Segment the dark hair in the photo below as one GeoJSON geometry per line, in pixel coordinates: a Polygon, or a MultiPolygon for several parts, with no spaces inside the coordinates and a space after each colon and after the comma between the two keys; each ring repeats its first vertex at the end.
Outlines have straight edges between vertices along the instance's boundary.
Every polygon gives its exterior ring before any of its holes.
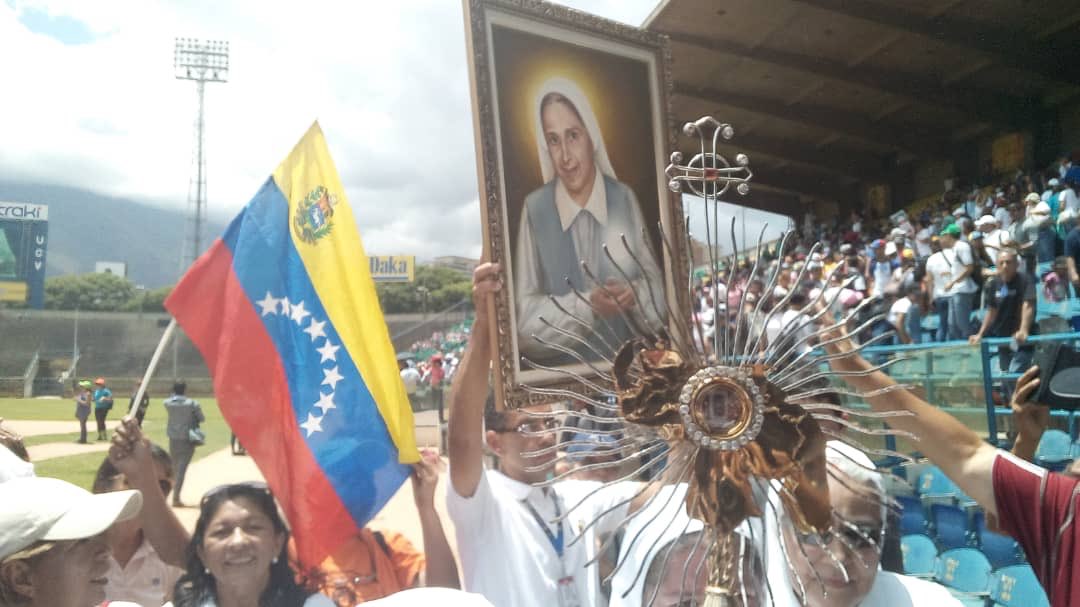
{"type": "Polygon", "coordinates": [[[299,584],[289,562],[287,545],[289,534],[288,527],[280,515],[273,497],[265,485],[253,483],[241,483],[218,487],[205,494],[200,505],[200,514],[187,549],[186,571],[176,583],[173,594],[175,607],[198,607],[215,596],[215,582],[199,555],[209,523],[226,501],[241,498],[248,498],[272,521],[275,531],[285,535],[285,541],[275,563],[271,564],[269,584],[260,597],[259,602],[260,607],[301,607],[310,593],[299,584]]]}
{"type": "MultiPolygon", "coordinates": [[[[104,493],[111,490],[111,482],[118,476],[124,474],[119,471],[107,456],[97,470],[92,486],[92,493],[104,493]]],[[[161,447],[151,442],[150,446],[152,458],[164,468],[167,476],[172,478],[174,474],[173,464],[170,455],[161,447]]]]}
{"type": "Polygon", "coordinates": [[[184,395],[186,391],[186,382],[183,380],[176,380],[173,385],[173,393],[177,395],[184,395]]]}

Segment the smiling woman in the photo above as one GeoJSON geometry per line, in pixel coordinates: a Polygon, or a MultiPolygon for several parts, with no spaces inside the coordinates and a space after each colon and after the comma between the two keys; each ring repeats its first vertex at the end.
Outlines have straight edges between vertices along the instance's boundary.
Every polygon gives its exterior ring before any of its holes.
{"type": "Polygon", "coordinates": [[[176,607],[232,607],[248,603],[248,597],[259,596],[259,607],[333,607],[333,603],[325,596],[306,592],[297,582],[289,564],[286,547],[289,533],[272,495],[263,483],[246,483],[221,486],[208,492],[202,499],[199,516],[188,551],[186,572],[177,583],[174,593],[176,607]]]}

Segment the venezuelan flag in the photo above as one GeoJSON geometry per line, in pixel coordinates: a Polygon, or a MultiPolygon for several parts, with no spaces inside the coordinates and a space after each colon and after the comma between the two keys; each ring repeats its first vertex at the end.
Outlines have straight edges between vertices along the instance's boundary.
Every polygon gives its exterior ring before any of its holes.
{"type": "Polygon", "coordinates": [[[316,566],[343,541],[358,531],[381,509],[410,473],[407,463],[418,461],[412,414],[353,215],[317,122],[215,243],[187,272],[164,304],[203,355],[211,373],[218,402],[226,420],[259,467],[285,511],[296,538],[298,555],[304,566],[316,566]]]}

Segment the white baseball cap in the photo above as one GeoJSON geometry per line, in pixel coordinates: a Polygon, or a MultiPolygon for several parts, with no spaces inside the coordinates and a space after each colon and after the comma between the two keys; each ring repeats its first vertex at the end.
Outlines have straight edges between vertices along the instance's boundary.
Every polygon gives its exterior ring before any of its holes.
{"type": "Polygon", "coordinates": [[[42,541],[56,541],[84,539],[99,535],[116,522],[131,519],[139,513],[142,503],[142,494],[136,490],[119,491],[100,494],[93,494],[77,486],[62,480],[42,477],[16,478],[0,485],[0,560],[42,541]]]}
{"type": "Polygon", "coordinates": [[[998,223],[997,219],[993,216],[988,214],[980,217],[976,223],[976,225],[985,225],[992,224],[997,225],[998,223]]]}

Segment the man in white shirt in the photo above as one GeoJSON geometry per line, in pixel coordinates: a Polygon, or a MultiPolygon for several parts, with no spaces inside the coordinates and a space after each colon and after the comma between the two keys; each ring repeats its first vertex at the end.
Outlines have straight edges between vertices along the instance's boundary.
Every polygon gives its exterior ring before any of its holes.
{"type": "Polygon", "coordinates": [[[1080,197],[1078,197],[1076,192],[1071,185],[1067,184],[1066,183],[1059,195],[1059,210],[1072,210],[1074,213],[1080,210],[1080,197]]]}
{"type": "Polygon", "coordinates": [[[916,234],[915,239],[915,249],[917,258],[921,260],[927,258],[932,254],[931,243],[933,232],[928,222],[918,221],[919,229],[916,234]]]}
{"type": "Polygon", "coordinates": [[[870,471],[872,464],[864,454],[838,441],[829,441],[825,455],[829,466],[829,497],[836,515],[832,541],[823,546],[817,537],[812,541],[797,536],[790,524],[780,523],[782,538],[791,566],[774,557],[767,571],[776,607],[802,604],[811,607],[918,607],[929,605],[948,607],[962,604],[943,587],[934,583],[879,570],[880,554],[876,548],[882,542],[887,507],[884,502],[875,503],[874,493],[884,496],[885,492],[880,473],[870,471]],[[802,594],[802,602],[795,597],[802,594]]]}
{"type": "Polygon", "coordinates": [[[636,483],[619,483],[605,489],[596,481],[558,481],[539,488],[552,472],[557,454],[553,451],[560,428],[553,417],[544,417],[550,406],[532,407],[525,410],[499,411],[484,405],[488,392],[488,371],[492,358],[488,312],[489,297],[503,287],[499,265],[484,263],[473,272],[473,290],[477,313],[471,338],[453,385],[449,429],[450,485],[447,492],[447,510],[455,525],[465,590],[481,594],[498,607],[545,605],[564,607],[588,607],[601,604],[600,581],[595,564],[585,566],[595,556],[598,537],[613,532],[632,508],[631,500],[641,487],[636,483]],[[499,459],[499,470],[486,470],[482,460],[484,441],[499,459]],[[550,453],[528,457],[527,453],[549,448],[550,453]]]}
{"type": "Polygon", "coordinates": [[[419,407],[418,398],[418,390],[422,379],[418,370],[409,361],[403,360],[399,360],[400,375],[404,385],[412,407],[415,411],[419,407]]]}
{"type": "Polygon", "coordinates": [[[974,298],[978,288],[971,277],[974,270],[974,259],[970,245],[960,239],[960,228],[954,224],[943,229],[940,235],[940,241],[947,261],[952,268],[951,277],[944,286],[949,298],[949,330],[948,339],[953,340],[966,340],[973,332],[970,319],[974,298]]]}
{"type": "Polygon", "coordinates": [[[996,259],[997,256],[1004,247],[1005,241],[1008,236],[1008,231],[1000,228],[1000,222],[995,216],[989,215],[984,215],[977,220],[976,225],[976,229],[984,234],[983,241],[984,245],[990,254],[992,259],[996,259]]]}
{"type": "Polygon", "coordinates": [[[932,308],[939,320],[939,325],[934,340],[938,342],[942,342],[948,340],[949,326],[949,295],[944,286],[952,279],[953,265],[947,258],[944,250],[939,249],[927,259],[924,281],[924,291],[931,294],[932,302],[932,308]]]}

